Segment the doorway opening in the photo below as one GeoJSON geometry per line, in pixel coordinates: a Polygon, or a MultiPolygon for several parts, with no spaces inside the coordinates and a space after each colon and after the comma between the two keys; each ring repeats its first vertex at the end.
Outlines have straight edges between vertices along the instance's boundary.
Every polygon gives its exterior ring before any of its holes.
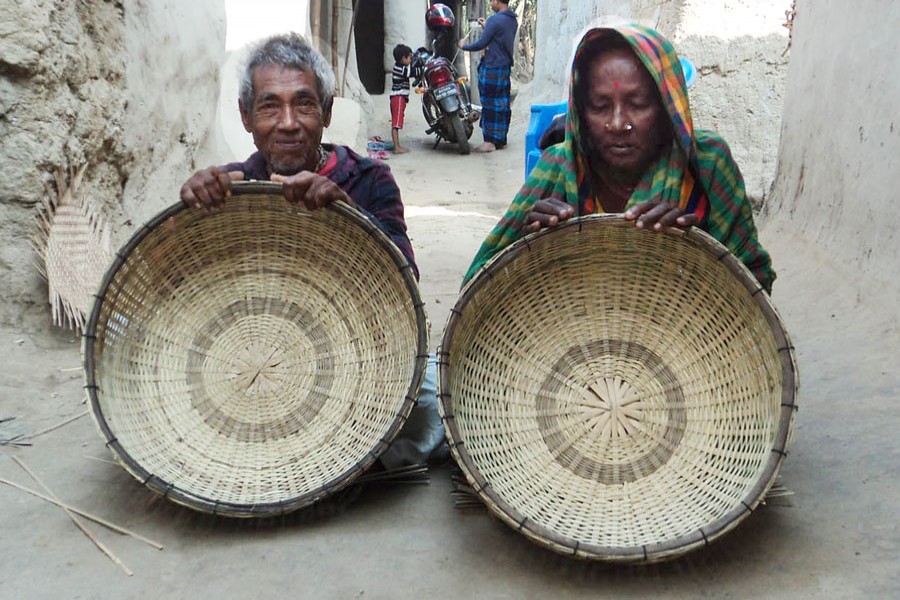
{"type": "Polygon", "coordinates": [[[361,82],[368,93],[374,95],[384,94],[385,89],[384,42],[385,38],[384,17],[384,0],[357,0],[355,4],[356,16],[354,35],[358,71],[361,82]]]}

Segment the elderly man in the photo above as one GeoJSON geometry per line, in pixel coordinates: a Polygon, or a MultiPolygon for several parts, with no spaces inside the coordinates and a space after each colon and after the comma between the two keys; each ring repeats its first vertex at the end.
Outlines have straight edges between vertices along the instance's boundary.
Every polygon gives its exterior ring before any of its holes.
{"type": "MultiPolygon", "coordinates": [[[[380,162],[361,156],[347,146],[322,144],[322,133],[331,122],[335,79],[333,71],[322,55],[296,33],[272,36],[257,45],[250,52],[239,88],[239,110],[244,127],[252,135],[257,151],[245,161],[202,169],[191,176],[181,189],[181,199],[191,207],[214,207],[224,203],[231,194],[230,182],[242,180],[269,180],[282,183],[284,196],[289,202],[302,203],[310,210],[319,209],[336,200],[342,200],[367,214],[391,238],[408,260],[418,278],[418,273],[404,218],[404,210],[399,189],[388,167],[380,162]]],[[[417,408],[395,444],[382,455],[382,462],[389,468],[425,461],[443,440],[443,428],[437,411],[435,365],[433,358],[428,364],[417,408]]]]}
{"type": "Polygon", "coordinates": [[[252,49],[240,83],[239,109],[244,127],[252,136],[258,151],[243,162],[199,170],[181,187],[181,198],[187,205],[212,207],[221,204],[230,194],[230,182],[243,179],[270,180],[282,183],[286,199],[291,202],[301,202],[311,210],[322,207],[335,200],[342,200],[371,215],[404,254],[418,275],[411,245],[407,235],[400,192],[387,166],[359,155],[346,146],[322,144],[322,133],[331,121],[335,78],[331,68],[322,55],[296,33],[270,37],[252,49]]]}

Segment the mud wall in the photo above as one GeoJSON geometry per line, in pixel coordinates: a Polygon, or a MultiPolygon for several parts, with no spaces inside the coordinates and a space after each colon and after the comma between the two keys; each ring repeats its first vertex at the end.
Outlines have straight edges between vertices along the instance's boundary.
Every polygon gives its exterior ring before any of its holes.
{"type": "MultiPolygon", "coordinates": [[[[896,25],[900,20],[900,3],[877,0],[862,0],[857,3],[800,2],[794,28],[777,178],[767,210],[769,220],[800,234],[860,282],[860,294],[866,296],[889,289],[898,291],[897,266],[900,259],[900,235],[897,231],[896,203],[898,195],[894,178],[900,170],[900,72],[897,61],[900,51],[896,25]]],[[[883,308],[900,316],[900,309],[894,301],[883,308]]]]}
{"type": "Polygon", "coordinates": [[[218,63],[224,51],[224,0],[205,0],[190,3],[171,0],[140,0],[81,2],[57,0],[0,3],[0,152],[6,168],[0,183],[0,300],[6,307],[0,319],[23,327],[47,325],[46,288],[37,275],[28,239],[37,206],[55,170],[88,164],[82,189],[109,221],[117,244],[138,224],[177,199],[177,189],[198,161],[202,163],[218,87],[218,63]]]}
{"type": "Polygon", "coordinates": [[[124,138],[132,159],[127,166],[128,179],[123,193],[123,211],[130,222],[138,226],[167,206],[179,200],[178,192],[182,184],[195,169],[220,162],[221,145],[218,137],[212,135],[215,108],[219,92],[220,66],[225,59],[226,22],[223,0],[203,0],[196,2],[173,0],[133,0],[125,3],[125,42],[127,73],[125,88],[127,102],[124,138]]]}

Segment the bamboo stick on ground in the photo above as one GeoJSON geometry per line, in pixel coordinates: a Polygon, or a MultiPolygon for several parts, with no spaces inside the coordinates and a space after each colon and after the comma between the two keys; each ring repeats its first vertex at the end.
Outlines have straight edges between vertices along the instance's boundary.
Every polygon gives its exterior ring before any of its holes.
{"type": "Polygon", "coordinates": [[[26,439],[32,439],[39,436],[50,432],[60,428],[85,416],[89,414],[87,410],[66,420],[50,427],[33,434],[25,436],[26,439]]]}
{"type": "Polygon", "coordinates": [[[119,466],[119,464],[112,460],[86,455],[82,455],[83,458],[94,461],[108,464],[116,466],[119,466]]]}
{"type": "Polygon", "coordinates": [[[28,439],[28,436],[20,434],[11,438],[3,440],[0,440],[0,446],[10,445],[17,446],[32,446],[31,442],[24,441],[28,439]]]}
{"type": "Polygon", "coordinates": [[[163,550],[163,545],[143,536],[97,516],[72,506],[53,499],[37,491],[7,479],[0,478],[0,482],[44,500],[61,508],[67,509],[72,512],[108,528],[115,532],[132,537],[156,549],[163,550]]]}
{"type": "Polygon", "coordinates": [[[132,576],[133,572],[101,542],[95,537],[72,511],[68,509],[48,487],[18,458],[13,455],[12,459],[37,483],[60,505],[62,509],[72,521],[95,545],[99,549],[111,560],[123,570],[128,576],[132,576]]]}

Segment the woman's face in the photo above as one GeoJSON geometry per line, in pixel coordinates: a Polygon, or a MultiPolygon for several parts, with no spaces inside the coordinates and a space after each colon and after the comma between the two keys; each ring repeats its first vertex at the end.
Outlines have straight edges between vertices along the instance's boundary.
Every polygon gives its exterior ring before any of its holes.
{"type": "Polygon", "coordinates": [[[606,164],[613,168],[631,171],[643,171],[660,155],[663,145],[671,141],[671,126],[654,81],[643,65],[630,49],[619,48],[601,53],[592,59],[586,70],[587,77],[586,96],[584,100],[582,117],[594,150],[606,164]]]}

